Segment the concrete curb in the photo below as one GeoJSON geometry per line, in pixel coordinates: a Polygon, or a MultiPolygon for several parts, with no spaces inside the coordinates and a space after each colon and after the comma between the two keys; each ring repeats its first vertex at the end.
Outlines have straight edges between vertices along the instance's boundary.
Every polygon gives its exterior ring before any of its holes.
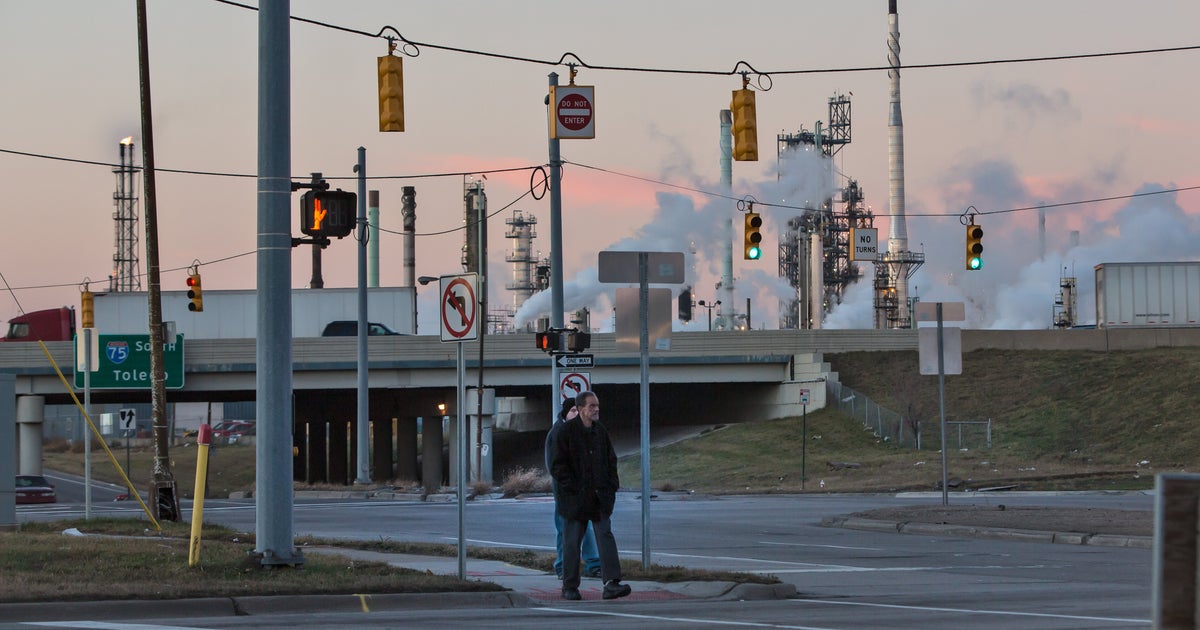
{"type": "Polygon", "coordinates": [[[14,623],[47,622],[102,618],[143,619],[186,617],[207,618],[293,613],[305,614],[331,612],[369,614],[373,612],[420,609],[476,608],[521,608],[539,605],[525,595],[509,591],[491,592],[450,592],[428,593],[259,596],[170,600],[113,600],[82,602],[56,602],[50,607],[43,602],[0,604],[0,619],[14,623]]]}
{"type": "Polygon", "coordinates": [[[1153,549],[1153,537],[1103,534],[1093,534],[1078,532],[1052,532],[1007,528],[913,522],[897,522],[851,517],[829,517],[822,520],[821,525],[827,527],[839,527],[869,531],[923,535],[931,535],[976,538],[1025,542],[1085,545],[1153,549]]]}

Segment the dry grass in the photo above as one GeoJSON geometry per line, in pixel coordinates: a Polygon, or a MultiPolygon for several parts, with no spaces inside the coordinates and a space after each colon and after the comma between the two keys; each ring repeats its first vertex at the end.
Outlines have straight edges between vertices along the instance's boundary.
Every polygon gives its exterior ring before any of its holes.
{"type": "Polygon", "coordinates": [[[550,477],[542,468],[517,468],[509,472],[501,487],[504,497],[510,498],[525,494],[544,493],[551,493],[551,482],[550,477]]]}
{"type": "MultiPolygon", "coordinates": [[[[252,555],[254,534],[236,532],[219,526],[205,525],[199,567],[187,567],[189,524],[164,522],[161,534],[146,529],[146,522],[132,519],[97,519],[53,523],[28,523],[17,532],[0,532],[0,602],[71,601],[302,594],[472,592],[505,590],[494,583],[424,573],[330,554],[304,553],[304,567],[264,569],[252,555]],[[68,536],[61,533],[68,528],[83,530],[88,536],[68,536]]],[[[714,580],[775,584],[775,577],[719,572],[696,571],[658,564],[644,570],[638,561],[622,561],[625,579],[665,581],[714,580]]],[[[332,541],[300,537],[298,545],[336,546],[390,553],[454,556],[458,549],[453,545],[375,541],[332,541]]],[[[469,557],[496,560],[550,572],[554,558],[552,554],[515,549],[469,548],[469,557]]]]}
{"type": "Polygon", "coordinates": [[[265,569],[251,556],[253,536],[205,526],[200,566],[188,568],[188,524],[165,523],[163,535],[147,533],[142,522],[125,518],[23,526],[20,532],[0,532],[0,602],[93,600],[98,599],[167,599],[243,595],[438,592],[503,590],[499,585],[390,567],[386,564],[318,554],[307,554],[302,570],[287,568],[265,569]],[[69,526],[91,533],[111,535],[67,536],[59,533],[69,526]]]}

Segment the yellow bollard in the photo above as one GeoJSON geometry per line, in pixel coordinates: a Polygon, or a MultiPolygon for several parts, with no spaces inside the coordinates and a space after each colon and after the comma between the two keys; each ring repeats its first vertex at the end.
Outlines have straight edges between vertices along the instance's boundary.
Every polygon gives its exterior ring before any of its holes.
{"type": "Polygon", "coordinates": [[[206,490],[205,485],[207,474],[208,457],[212,434],[211,425],[205,424],[199,427],[197,442],[197,459],[190,538],[188,567],[195,567],[199,562],[199,554],[201,537],[204,498],[206,490]]]}

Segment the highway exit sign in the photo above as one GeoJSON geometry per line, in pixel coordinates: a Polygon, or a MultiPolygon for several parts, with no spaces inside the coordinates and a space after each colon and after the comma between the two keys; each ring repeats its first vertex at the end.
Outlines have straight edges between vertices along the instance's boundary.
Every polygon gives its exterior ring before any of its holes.
{"type": "MultiPolygon", "coordinates": [[[[149,389],[151,385],[150,353],[151,347],[149,335],[100,334],[98,338],[99,359],[91,374],[90,385],[91,389],[149,389]]],[[[184,385],[184,335],[176,335],[174,343],[163,343],[166,389],[182,389],[184,385]]],[[[79,389],[84,388],[84,373],[77,365],[74,375],[74,386],[79,389]]],[[[82,343],[77,335],[75,344],[82,343]]]]}

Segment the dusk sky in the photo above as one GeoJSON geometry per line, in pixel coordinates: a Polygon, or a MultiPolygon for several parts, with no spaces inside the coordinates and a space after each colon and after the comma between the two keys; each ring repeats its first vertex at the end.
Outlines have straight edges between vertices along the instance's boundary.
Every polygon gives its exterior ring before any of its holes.
{"type": "MultiPolygon", "coordinates": [[[[1082,59],[905,69],[902,74],[909,245],[928,260],[909,285],[923,301],[967,301],[969,328],[1046,328],[1063,270],[1079,279],[1081,324],[1094,321],[1092,267],[1101,262],[1200,260],[1199,50],[1082,59]],[[984,271],[964,272],[960,215],[970,205],[986,230],[984,271]],[[1163,191],[1178,191],[1046,209],[1046,252],[1039,252],[1038,212],[1006,210],[1163,191]]],[[[887,0],[714,2],[709,0],[580,2],[564,0],[405,2],[292,0],[291,15],[373,34],[389,24],[411,41],[555,62],[568,51],[590,65],[731,72],[740,59],[768,74],[757,97],[760,162],[735,162],[733,195],[802,206],[824,191],[857,179],[886,243],[888,82],[886,66],[887,0]],[[827,121],[827,102],[836,92],[851,96],[853,141],[836,156],[829,182],[810,162],[778,181],[775,136],[827,121]]],[[[405,133],[377,132],[376,57],[388,52],[385,40],[295,21],[291,24],[291,172],[299,180],[318,170],[349,191],[358,146],[366,147],[368,176],[410,176],[367,182],[381,197],[381,235],[382,285],[402,284],[401,187],[417,187],[417,275],[460,273],[463,220],[463,177],[410,177],[541,165],[547,162],[546,74],[556,71],[565,85],[568,68],[428,48],[405,60],[405,133]]],[[[0,297],[0,317],[78,302],[78,285],[87,277],[103,291],[115,251],[112,168],[48,158],[116,163],[120,139],[133,135],[141,162],[135,1],[0,0],[0,52],[5,93],[0,118],[0,165],[6,180],[6,242],[0,254],[0,272],[11,288],[0,297]]],[[[593,326],[610,330],[611,284],[595,292],[596,252],[611,248],[686,252],[697,299],[715,300],[721,257],[720,222],[735,214],[733,202],[695,191],[720,192],[718,116],[741,77],[580,68],[576,83],[595,86],[596,139],[561,142],[567,165],[563,181],[566,306],[594,308],[593,326]]],[[[148,12],[156,162],[159,168],[253,175],[257,164],[257,12],[211,0],[149,0],[148,12]]],[[[901,59],[905,66],[1077,55],[1200,45],[1200,4],[1192,0],[1005,0],[899,0],[901,59]]],[[[163,289],[183,290],[187,266],[199,260],[206,290],[254,288],[257,209],[254,178],[159,172],[157,187],[163,289]]],[[[734,260],[738,302],[755,301],[755,327],[777,328],[777,237],[794,210],[764,208],[766,256],[759,261],[734,260]]],[[[490,221],[491,306],[511,303],[504,222],[516,208],[539,219],[534,249],[549,255],[549,196],[522,199],[490,221]]],[[[355,242],[345,238],[324,252],[326,287],[353,287],[357,279],[355,242]]],[[[487,175],[488,209],[494,213],[529,191],[530,171],[487,175]]],[[[870,327],[869,280],[853,290],[828,321],[840,327],[870,327]]],[[[436,283],[420,290],[421,334],[432,334],[436,283]]],[[[292,287],[308,285],[311,253],[305,246],[292,257],[292,287]]],[[[687,330],[705,326],[702,308],[687,330]]]]}

